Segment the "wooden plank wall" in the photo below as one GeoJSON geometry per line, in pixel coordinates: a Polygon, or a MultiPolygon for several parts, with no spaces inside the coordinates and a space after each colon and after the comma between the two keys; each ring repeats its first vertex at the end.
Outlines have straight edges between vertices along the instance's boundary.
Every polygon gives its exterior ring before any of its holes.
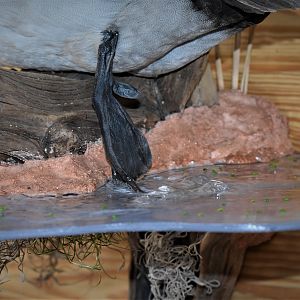
{"type": "Polygon", "coordinates": [[[278,234],[269,242],[248,250],[240,278],[237,284],[232,300],[300,300],[300,232],[284,232],[278,234]]]}
{"type": "MultiPolygon", "coordinates": [[[[254,44],[249,89],[249,93],[266,96],[277,105],[282,112],[288,116],[290,124],[290,133],[295,149],[300,150],[300,16],[298,12],[283,12],[272,15],[257,28],[254,44]]],[[[101,283],[97,287],[98,274],[72,266],[63,261],[59,262],[58,269],[65,271],[58,274],[59,284],[52,279],[42,282],[36,279],[37,274],[30,270],[31,261],[26,260],[25,268],[26,282],[20,282],[20,275],[15,264],[11,264],[7,277],[8,282],[0,286],[0,299],[95,299],[102,300],[127,299],[129,251],[125,251],[126,257],[126,266],[120,271],[118,270],[122,262],[121,256],[116,255],[115,251],[104,250],[102,254],[104,266],[109,275],[117,276],[114,280],[103,274],[101,283]]],[[[245,262],[244,267],[233,296],[233,300],[258,300],[283,299],[287,300],[300,299],[300,232],[291,232],[289,233],[279,233],[271,242],[249,250],[245,262]]],[[[222,45],[223,63],[226,87],[230,89],[231,71],[231,55],[233,42],[229,40],[222,45]]],[[[242,42],[244,47],[246,40],[246,34],[243,34],[242,42]]],[[[40,258],[34,258],[32,262],[38,263],[40,258]]],[[[242,62],[244,55],[242,51],[242,62]]]]}
{"type": "MultiPolygon", "coordinates": [[[[39,274],[33,270],[42,265],[46,267],[48,263],[46,256],[32,256],[27,256],[24,262],[24,269],[25,281],[23,276],[17,268],[17,263],[11,263],[6,274],[1,278],[4,283],[0,285],[0,300],[17,300],[21,299],[26,300],[46,299],[57,300],[70,299],[75,300],[126,300],[128,297],[128,274],[130,258],[129,246],[125,243],[120,245],[123,249],[120,251],[125,255],[124,260],[119,253],[114,250],[104,248],[101,254],[103,265],[105,272],[97,272],[80,268],[67,262],[63,259],[59,259],[57,267],[58,272],[54,273],[54,277],[50,277],[46,270],[43,273],[45,278],[48,277],[45,281],[39,279],[39,274]],[[101,273],[101,282],[99,283],[101,273]],[[125,265],[122,266],[125,261],[125,265]]],[[[91,265],[95,262],[92,256],[85,262],[91,265]]]]}

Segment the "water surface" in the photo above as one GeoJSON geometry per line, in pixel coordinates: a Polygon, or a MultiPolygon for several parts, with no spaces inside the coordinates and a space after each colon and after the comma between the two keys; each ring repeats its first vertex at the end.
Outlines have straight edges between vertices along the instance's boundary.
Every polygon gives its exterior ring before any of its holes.
{"type": "Polygon", "coordinates": [[[32,197],[21,195],[6,197],[0,196],[0,240],[36,237],[71,235],[100,232],[155,231],[242,232],[261,232],[291,230],[300,230],[300,156],[295,155],[268,164],[232,165],[222,165],[203,167],[192,167],[167,171],[149,175],[138,183],[147,193],[134,193],[124,187],[117,187],[110,183],[91,194],[75,195],[32,197]]]}

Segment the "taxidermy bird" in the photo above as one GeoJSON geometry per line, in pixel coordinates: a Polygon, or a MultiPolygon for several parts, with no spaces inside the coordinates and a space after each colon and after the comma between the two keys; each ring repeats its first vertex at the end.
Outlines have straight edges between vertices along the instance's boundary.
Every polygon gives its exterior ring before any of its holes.
{"type": "Polygon", "coordinates": [[[259,23],[271,12],[279,10],[300,7],[300,0],[154,0],[150,1],[138,0],[67,0],[63,1],[57,0],[0,0],[0,66],[11,66],[29,69],[66,71],[71,70],[96,73],[93,104],[97,114],[102,134],[107,159],[111,165],[113,177],[129,184],[133,189],[138,190],[135,180],[151,167],[151,153],[146,140],[140,131],[136,129],[126,112],[116,99],[115,95],[127,98],[136,99],[140,97],[139,92],[132,86],[113,81],[113,73],[129,72],[136,75],[154,77],[176,70],[201,56],[223,40],[249,26],[259,23]]]}

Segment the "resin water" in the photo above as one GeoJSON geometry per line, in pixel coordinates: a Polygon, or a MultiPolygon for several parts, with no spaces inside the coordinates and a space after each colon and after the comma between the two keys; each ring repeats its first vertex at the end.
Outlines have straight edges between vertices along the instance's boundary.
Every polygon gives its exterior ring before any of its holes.
{"type": "Polygon", "coordinates": [[[300,229],[300,155],[283,158],[268,164],[234,165],[217,165],[205,167],[193,167],[167,171],[147,176],[138,183],[146,193],[135,193],[121,187],[117,188],[110,183],[91,194],[76,195],[70,194],[58,197],[54,196],[30,197],[22,195],[6,197],[0,196],[0,240],[36,237],[71,235],[100,232],[156,231],[241,232],[260,232],[290,230],[300,229]]]}

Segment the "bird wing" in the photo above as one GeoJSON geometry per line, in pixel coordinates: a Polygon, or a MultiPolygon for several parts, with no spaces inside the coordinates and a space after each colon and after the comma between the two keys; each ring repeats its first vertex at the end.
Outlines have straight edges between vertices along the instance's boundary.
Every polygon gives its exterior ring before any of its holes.
{"type": "Polygon", "coordinates": [[[283,9],[292,9],[299,8],[300,6],[300,1],[298,0],[223,0],[229,5],[234,6],[241,9],[246,12],[251,13],[257,13],[274,12],[283,9]]]}

